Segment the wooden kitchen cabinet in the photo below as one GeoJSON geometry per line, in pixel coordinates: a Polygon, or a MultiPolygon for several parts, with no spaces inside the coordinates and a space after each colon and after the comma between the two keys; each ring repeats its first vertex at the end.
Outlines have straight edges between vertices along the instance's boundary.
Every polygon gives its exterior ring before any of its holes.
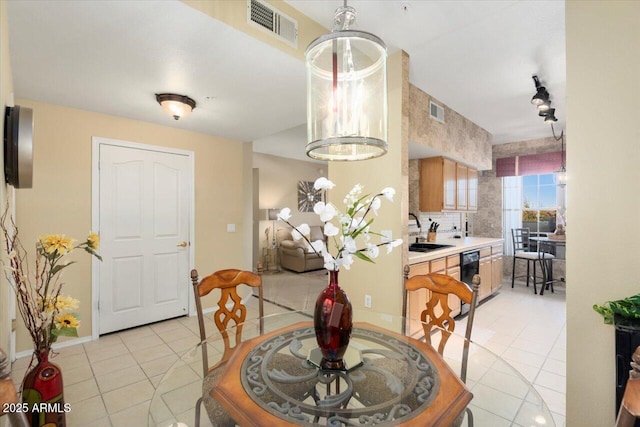
{"type": "Polygon", "coordinates": [[[430,212],[451,211],[456,210],[456,188],[457,184],[456,179],[456,162],[446,158],[440,157],[423,158],[420,163],[420,181],[419,185],[420,201],[420,211],[425,212],[430,212]]]}
{"type": "Polygon", "coordinates": [[[456,209],[464,211],[468,209],[468,170],[469,168],[465,165],[458,163],[456,165],[456,179],[457,185],[456,192],[457,198],[456,205],[456,209]]]}
{"type": "Polygon", "coordinates": [[[492,246],[491,266],[492,268],[492,293],[502,288],[503,272],[503,244],[492,246]]]}
{"type": "Polygon", "coordinates": [[[474,206],[473,210],[477,210],[477,170],[443,157],[433,157],[420,160],[420,175],[419,190],[420,198],[419,207],[421,212],[460,211],[468,211],[470,203],[474,206]],[[471,177],[473,181],[469,182],[469,171],[472,171],[471,177]],[[473,188],[473,194],[470,193],[473,188]]]}
{"type": "Polygon", "coordinates": [[[480,248],[479,273],[481,278],[481,282],[479,292],[479,301],[491,295],[492,291],[492,268],[491,247],[480,248]]]}
{"type": "MultiPolygon", "coordinates": [[[[429,293],[426,289],[420,289],[416,291],[408,293],[407,309],[408,313],[407,316],[410,319],[420,320],[422,311],[426,309],[426,303],[428,299],[429,293]]],[[[429,274],[430,270],[430,261],[410,265],[409,277],[420,275],[429,274]]],[[[409,336],[420,335],[423,330],[421,323],[414,321],[409,321],[407,324],[407,332],[409,336]]],[[[405,292],[404,287],[402,292],[405,292]]]]}
{"type": "MultiPolygon", "coordinates": [[[[446,274],[456,279],[456,280],[460,280],[460,255],[456,254],[447,257],[446,266],[447,264],[446,274]]],[[[450,316],[454,317],[461,313],[461,301],[458,296],[453,295],[449,295],[448,300],[448,304],[452,311],[450,316]]]]}
{"type": "Polygon", "coordinates": [[[468,196],[467,201],[467,211],[477,211],[478,205],[478,172],[476,169],[469,167],[467,172],[468,184],[467,192],[468,196]]]}

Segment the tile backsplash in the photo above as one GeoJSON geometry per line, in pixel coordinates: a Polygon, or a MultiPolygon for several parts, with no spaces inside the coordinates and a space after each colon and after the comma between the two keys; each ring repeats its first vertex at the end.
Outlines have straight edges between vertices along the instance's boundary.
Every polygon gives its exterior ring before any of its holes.
{"type": "MultiPolygon", "coordinates": [[[[421,234],[425,238],[430,225],[429,219],[440,224],[438,231],[438,238],[446,238],[453,237],[454,234],[460,233],[461,236],[464,236],[464,223],[466,214],[455,212],[450,213],[446,212],[416,212],[422,227],[421,234]]],[[[412,237],[418,237],[419,231],[417,227],[410,225],[414,222],[410,219],[409,236],[412,237]]]]}

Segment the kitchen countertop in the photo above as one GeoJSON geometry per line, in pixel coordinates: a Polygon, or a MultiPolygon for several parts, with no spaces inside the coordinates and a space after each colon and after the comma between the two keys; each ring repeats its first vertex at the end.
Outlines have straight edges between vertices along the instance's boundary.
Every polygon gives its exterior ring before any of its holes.
{"type": "Polygon", "coordinates": [[[409,251],[408,256],[410,265],[432,260],[437,259],[451,255],[457,254],[471,250],[503,243],[505,239],[476,237],[467,237],[459,239],[449,238],[437,239],[435,243],[440,244],[455,245],[452,247],[444,248],[425,253],[419,252],[413,252],[409,251]]]}

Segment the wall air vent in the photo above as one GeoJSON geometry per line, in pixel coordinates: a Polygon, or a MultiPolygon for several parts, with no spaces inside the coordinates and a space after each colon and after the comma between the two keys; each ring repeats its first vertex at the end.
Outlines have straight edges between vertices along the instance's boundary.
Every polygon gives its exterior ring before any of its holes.
{"type": "Polygon", "coordinates": [[[440,105],[437,104],[432,101],[430,101],[429,111],[430,113],[430,118],[431,118],[442,123],[446,123],[445,122],[444,108],[440,105]]]}
{"type": "Polygon", "coordinates": [[[265,2],[260,0],[247,0],[247,22],[251,25],[264,29],[275,35],[279,39],[294,47],[297,47],[298,31],[298,23],[293,19],[283,14],[272,6],[265,2]]]}

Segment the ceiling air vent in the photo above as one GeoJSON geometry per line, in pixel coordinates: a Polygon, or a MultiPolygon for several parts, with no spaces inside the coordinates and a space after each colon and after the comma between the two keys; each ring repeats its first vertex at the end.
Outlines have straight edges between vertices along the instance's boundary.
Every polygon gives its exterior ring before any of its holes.
{"type": "Polygon", "coordinates": [[[257,0],[247,0],[247,19],[249,24],[257,26],[270,32],[293,47],[297,47],[298,29],[298,22],[283,14],[272,6],[263,1],[257,0]]]}
{"type": "Polygon", "coordinates": [[[430,101],[430,109],[429,107],[430,114],[430,118],[431,118],[440,122],[443,123],[445,122],[444,109],[442,106],[437,104],[432,101],[430,101]]]}

